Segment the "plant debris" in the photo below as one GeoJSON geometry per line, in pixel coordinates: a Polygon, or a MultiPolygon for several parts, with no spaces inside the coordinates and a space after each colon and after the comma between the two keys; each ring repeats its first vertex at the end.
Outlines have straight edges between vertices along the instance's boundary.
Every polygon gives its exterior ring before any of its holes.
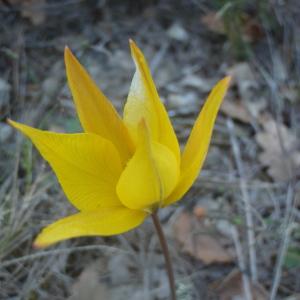
{"type": "Polygon", "coordinates": [[[222,244],[222,240],[220,236],[217,232],[211,233],[213,228],[205,226],[202,222],[193,215],[185,212],[183,212],[177,219],[174,225],[174,236],[181,245],[182,251],[201,261],[206,264],[219,263],[229,263],[233,261],[233,257],[225,248],[222,244]]]}

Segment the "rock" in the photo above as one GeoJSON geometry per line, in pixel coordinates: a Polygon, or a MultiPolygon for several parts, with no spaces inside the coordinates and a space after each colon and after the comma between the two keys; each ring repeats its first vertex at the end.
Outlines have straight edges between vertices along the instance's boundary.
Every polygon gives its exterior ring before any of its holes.
{"type": "Polygon", "coordinates": [[[188,40],[189,36],[186,30],[181,25],[177,23],[173,23],[171,27],[168,29],[167,33],[169,37],[175,40],[183,42],[188,40]]]}

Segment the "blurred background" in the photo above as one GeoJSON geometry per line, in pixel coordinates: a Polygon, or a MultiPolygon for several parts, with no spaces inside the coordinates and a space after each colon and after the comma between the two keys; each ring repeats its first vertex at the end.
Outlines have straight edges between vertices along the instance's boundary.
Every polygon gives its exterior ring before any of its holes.
{"type": "Polygon", "coordinates": [[[209,153],[202,172],[192,189],[178,204],[159,212],[168,239],[176,275],[178,300],[207,299],[259,299],[300,300],[300,186],[298,181],[300,173],[300,149],[299,145],[300,123],[300,4],[298,0],[200,0],[126,1],[85,0],[1,0],[0,5],[0,299],[60,299],[83,300],[88,299],[137,300],[168,299],[168,283],[157,238],[149,220],[140,228],[124,235],[108,238],[82,238],[64,242],[45,250],[33,250],[32,241],[42,227],[75,211],[67,201],[51,170],[30,143],[5,123],[8,117],[36,127],[59,132],[77,132],[81,130],[66,81],[63,58],[64,46],[68,45],[121,113],[134,71],[128,44],[128,38],[134,39],[147,57],[162,100],[165,104],[180,139],[181,145],[185,143],[192,125],[210,90],[216,82],[226,75],[233,75],[231,87],[219,113],[209,153]]]}

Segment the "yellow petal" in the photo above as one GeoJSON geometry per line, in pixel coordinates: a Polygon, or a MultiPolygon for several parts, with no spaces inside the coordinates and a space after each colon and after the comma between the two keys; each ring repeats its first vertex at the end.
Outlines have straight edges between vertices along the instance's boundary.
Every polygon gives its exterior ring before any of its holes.
{"type": "Polygon", "coordinates": [[[169,118],[163,104],[160,99],[153,80],[148,66],[144,56],[141,51],[134,42],[130,40],[131,53],[136,66],[136,71],[133,78],[130,90],[124,110],[124,121],[129,129],[134,139],[137,140],[138,124],[143,119],[145,120],[150,132],[151,139],[168,147],[174,154],[179,162],[180,156],[180,151],[176,135],[175,134],[169,118]]]}
{"type": "Polygon", "coordinates": [[[170,194],[177,183],[179,176],[179,166],[174,154],[167,147],[156,142],[151,141],[144,121],[142,121],[139,126],[139,138],[136,152],[121,175],[120,179],[117,185],[117,193],[123,205],[129,208],[150,211],[160,206],[165,198],[170,194]]]}
{"type": "Polygon", "coordinates": [[[89,75],[67,47],[65,49],[65,60],[67,76],[70,89],[72,93],[80,121],[85,131],[89,133],[95,133],[111,141],[116,147],[120,153],[121,158],[124,163],[131,157],[134,151],[133,143],[126,127],[111,103],[99,89],[89,75]]]}
{"type": "Polygon", "coordinates": [[[182,155],[181,162],[181,172],[178,184],[172,193],[165,202],[165,206],[170,204],[180,199],[189,189],[197,177],[201,169],[207,153],[211,138],[216,117],[220,106],[228,88],[230,80],[230,77],[226,77],[218,83],[211,92],[202,109],[195,123],[182,155]]]}
{"type": "Polygon", "coordinates": [[[85,133],[77,134],[61,134],[39,130],[10,120],[9,123],[31,139],[40,152],[44,159],[48,161],[56,174],[61,185],[66,195],[72,204],[80,210],[89,210],[101,207],[107,207],[120,206],[121,204],[116,194],[115,188],[121,172],[121,164],[118,152],[110,141],[104,139],[97,135],[85,133]]]}
{"type": "Polygon", "coordinates": [[[138,226],[143,222],[147,215],[145,212],[132,210],[122,207],[115,208],[104,208],[99,210],[79,213],[62,219],[48,226],[39,234],[34,243],[34,247],[40,248],[48,246],[57,242],[71,238],[85,236],[110,236],[126,232],[138,226]]]}

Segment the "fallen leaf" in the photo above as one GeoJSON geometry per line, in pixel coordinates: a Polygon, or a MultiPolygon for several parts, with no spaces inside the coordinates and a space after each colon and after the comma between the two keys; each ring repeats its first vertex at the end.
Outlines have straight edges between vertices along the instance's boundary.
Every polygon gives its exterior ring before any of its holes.
{"type": "MultiPolygon", "coordinates": [[[[217,294],[219,300],[244,300],[248,299],[245,296],[242,277],[242,273],[238,270],[234,270],[228,274],[221,282],[214,283],[210,286],[212,291],[217,294]]],[[[268,300],[268,294],[263,286],[257,283],[250,286],[252,297],[253,300],[268,300]]]]}
{"type": "Polygon", "coordinates": [[[201,18],[201,22],[211,31],[221,34],[225,34],[225,29],[223,20],[221,16],[216,12],[211,11],[201,18]]]}
{"type": "Polygon", "coordinates": [[[261,132],[257,133],[255,137],[257,142],[262,149],[262,151],[259,155],[259,160],[262,164],[268,168],[267,171],[270,176],[275,180],[282,181],[290,179],[294,175],[294,171],[300,166],[300,156],[299,145],[297,137],[293,134],[289,128],[283,124],[277,123],[270,117],[266,117],[262,122],[263,126],[263,130],[261,132]]]}
{"type": "MultiPolygon", "coordinates": [[[[264,31],[260,22],[253,17],[253,15],[249,15],[244,11],[242,15],[241,21],[239,25],[240,27],[241,34],[244,40],[248,42],[255,42],[261,39],[264,35],[264,31]]],[[[230,36],[233,29],[226,28],[224,24],[228,26],[228,22],[230,23],[229,17],[224,19],[226,12],[222,9],[216,12],[212,11],[208,12],[205,16],[201,18],[202,23],[211,31],[221,34],[226,34],[230,36]]]]}
{"type": "Polygon", "coordinates": [[[177,219],[174,225],[174,234],[175,238],[182,246],[182,250],[186,253],[197,259],[201,260],[204,264],[221,263],[228,263],[232,262],[233,258],[231,254],[222,246],[220,236],[215,235],[215,236],[205,233],[212,229],[203,225],[195,215],[185,212],[183,212],[177,219]]]}
{"type": "Polygon", "coordinates": [[[240,121],[244,123],[250,123],[251,121],[251,116],[249,112],[245,107],[241,101],[235,101],[225,98],[225,99],[222,104],[220,109],[223,113],[232,118],[240,121]]]}
{"type": "Polygon", "coordinates": [[[10,0],[10,4],[19,7],[22,17],[27,18],[28,18],[33,25],[38,25],[42,24],[45,20],[46,16],[45,12],[46,4],[46,0],[10,0]]]}
{"type": "Polygon", "coordinates": [[[206,215],[206,211],[205,208],[204,208],[200,206],[195,206],[193,210],[194,215],[198,218],[201,218],[205,216],[206,215]]]}
{"type": "Polygon", "coordinates": [[[22,16],[23,16],[29,19],[33,25],[40,25],[44,22],[46,18],[45,9],[46,4],[46,0],[27,0],[24,4],[22,11],[22,16]]]}

